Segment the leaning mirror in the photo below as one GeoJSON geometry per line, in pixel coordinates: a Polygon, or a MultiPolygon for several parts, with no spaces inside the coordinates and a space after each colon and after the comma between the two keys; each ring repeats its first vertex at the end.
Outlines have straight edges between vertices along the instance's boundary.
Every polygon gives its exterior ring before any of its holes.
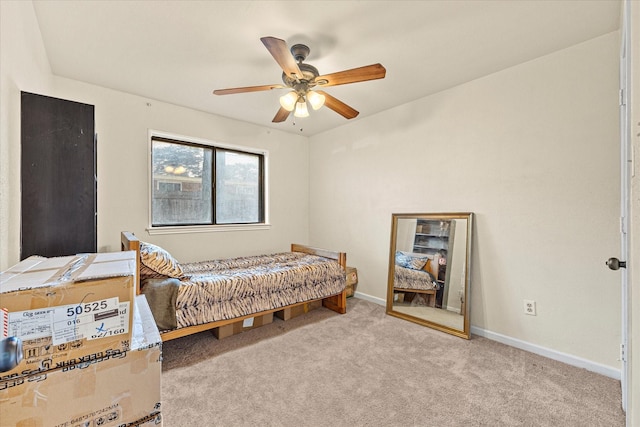
{"type": "Polygon", "coordinates": [[[391,315],[468,339],[470,338],[469,302],[470,288],[470,268],[473,213],[447,213],[425,214],[392,214],[392,220],[386,313],[391,315]]]}

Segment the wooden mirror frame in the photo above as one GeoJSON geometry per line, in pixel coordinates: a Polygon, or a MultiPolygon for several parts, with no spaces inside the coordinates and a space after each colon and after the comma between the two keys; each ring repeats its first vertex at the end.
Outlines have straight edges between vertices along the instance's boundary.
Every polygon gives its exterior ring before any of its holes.
{"type": "MultiPolygon", "coordinates": [[[[470,339],[470,293],[471,259],[473,223],[473,213],[393,213],[392,215],[388,281],[388,287],[386,307],[386,313],[390,315],[448,333],[466,339],[470,339]],[[404,313],[394,309],[394,295],[397,290],[394,291],[396,256],[398,241],[398,224],[401,219],[436,221],[467,220],[465,233],[466,245],[464,252],[464,264],[462,268],[464,280],[464,296],[461,300],[460,314],[463,316],[462,329],[458,329],[445,324],[404,313]]],[[[448,275],[443,286],[450,286],[448,275]]],[[[435,292],[431,292],[428,297],[435,299],[435,292]]],[[[463,232],[463,229],[455,229],[456,234],[463,232]]],[[[414,238],[420,234],[416,232],[414,238]]]]}

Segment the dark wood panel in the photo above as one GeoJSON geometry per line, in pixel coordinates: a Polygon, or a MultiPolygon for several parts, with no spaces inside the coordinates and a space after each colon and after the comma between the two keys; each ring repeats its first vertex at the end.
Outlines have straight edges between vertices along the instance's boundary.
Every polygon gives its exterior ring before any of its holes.
{"type": "Polygon", "coordinates": [[[30,93],[22,92],[21,104],[21,260],[31,255],[60,256],[86,252],[97,252],[96,212],[96,154],[94,126],[94,106],[30,93]]]}

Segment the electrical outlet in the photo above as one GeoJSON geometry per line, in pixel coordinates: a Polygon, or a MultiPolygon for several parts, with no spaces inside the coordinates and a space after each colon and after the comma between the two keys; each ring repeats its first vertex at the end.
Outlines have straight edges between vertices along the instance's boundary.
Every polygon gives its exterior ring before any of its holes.
{"type": "Polygon", "coordinates": [[[525,314],[535,316],[536,314],[536,302],[532,300],[524,300],[524,310],[525,314]]]}

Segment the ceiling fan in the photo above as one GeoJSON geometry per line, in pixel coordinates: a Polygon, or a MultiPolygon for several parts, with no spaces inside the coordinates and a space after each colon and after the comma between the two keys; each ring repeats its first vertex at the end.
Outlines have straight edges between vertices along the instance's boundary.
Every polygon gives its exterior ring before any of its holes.
{"type": "Polygon", "coordinates": [[[289,50],[285,41],[274,37],[262,37],[261,40],[283,71],[282,78],[284,85],[280,84],[220,89],[214,90],[213,94],[222,95],[290,88],[290,92],[279,98],[281,106],[271,122],[277,123],[285,121],[292,111],[295,117],[308,117],[307,100],[315,111],[324,105],[347,119],[351,119],[357,116],[359,112],[343,102],[321,90],[317,90],[318,87],[326,87],[384,78],[387,70],[379,63],[329,74],[321,75],[315,67],[304,62],[310,51],[308,46],[301,44],[295,44],[289,50]]]}

